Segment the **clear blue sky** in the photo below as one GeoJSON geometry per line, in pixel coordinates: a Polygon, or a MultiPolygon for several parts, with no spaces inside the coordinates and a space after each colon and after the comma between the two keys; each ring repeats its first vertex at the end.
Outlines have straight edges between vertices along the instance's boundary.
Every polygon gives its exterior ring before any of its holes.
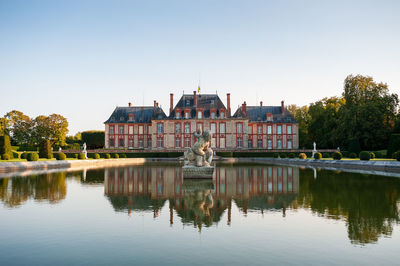
{"type": "Polygon", "coordinates": [[[196,89],[200,75],[202,93],[211,93],[217,91],[225,103],[226,93],[230,91],[233,110],[246,99],[248,105],[257,105],[261,99],[265,105],[279,105],[282,99],[287,104],[305,105],[327,96],[338,96],[342,93],[343,81],[348,74],[360,74],[373,76],[375,80],[388,83],[391,92],[400,93],[400,1],[233,1],[68,1],[0,1],[0,116],[15,108],[32,117],[42,114],[60,113],[69,120],[71,134],[85,130],[104,128],[103,122],[107,119],[115,107],[126,105],[129,101],[136,105],[152,105],[154,99],[158,100],[167,114],[169,109],[169,93],[175,93],[175,103],[184,90],[187,94],[196,89]]]}

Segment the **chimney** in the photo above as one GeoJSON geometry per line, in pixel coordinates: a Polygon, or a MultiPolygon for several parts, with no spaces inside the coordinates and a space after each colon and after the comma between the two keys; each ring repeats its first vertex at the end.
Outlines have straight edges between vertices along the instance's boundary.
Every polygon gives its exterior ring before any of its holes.
{"type": "Polygon", "coordinates": [[[244,103],[242,105],[242,111],[243,117],[246,117],[247,113],[246,106],[246,101],[244,101],[244,103]]]}
{"type": "Polygon", "coordinates": [[[281,104],[281,112],[284,113],[285,109],[284,105],[284,101],[282,99],[281,104]]]}
{"type": "Polygon", "coordinates": [[[261,109],[263,105],[263,101],[260,101],[260,107],[261,109]]]}
{"type": "Polygon", "coordinates": [[[195,108],[197,105],[197,98],[196,91],[193,91],[193,104],[195,108]]]}
{"type": "Polygon", "coordinates": [[[174,94],[172,93],[170,93],[170,115],[171,115],[173,108],[173,98],[174,94]]]}
{"type": "Polygon", "coordinates": [[[231,113],[230,102],[230,93],[227,93],[227,110],[229,117],[231,113]]]}
{"type": "Polygon", "coordinates": [[[132,103],[130,101],[128,104],[129,107],[132,107],[132,103]]]}
{"type": "Polygon", "coordinates": [[[154,100],[154,104],[153,113],[155,116],[157,105],[157,104],[156,100],[154,100]]]}

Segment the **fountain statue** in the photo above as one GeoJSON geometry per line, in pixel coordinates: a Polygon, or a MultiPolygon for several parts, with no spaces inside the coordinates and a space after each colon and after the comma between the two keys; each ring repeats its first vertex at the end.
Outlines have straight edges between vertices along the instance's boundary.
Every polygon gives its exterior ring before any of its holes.
{"type": "Polygon", "coordinates": [[[185,162],[183,167],[184,175],[193,177],[198,176],[204,177],[207,176],[212,175],[214,168],[215,167],[211,166],[213,155],[213,151],[211,148],[211,133],[208,129],[203,132],[200,129],[193,133],[197,140],[195,144],[184,153],[184,158],[185,162]]]}
{"type": "Polygon", "coordinates": [[[87,152],[86,147],[87,149],[86,141],[83,145],[83,148],[82,152],[85,156],[85,159],[88,159],[87,154],[87,152]]]}

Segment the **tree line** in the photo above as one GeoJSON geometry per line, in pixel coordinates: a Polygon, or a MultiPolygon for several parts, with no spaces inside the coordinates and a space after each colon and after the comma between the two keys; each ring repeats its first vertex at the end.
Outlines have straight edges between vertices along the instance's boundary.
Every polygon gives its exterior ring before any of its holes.
{"type": "Polygon", "coordinates": [[[290,105],[288,109],[299,123],[299,148],[311,148],[314,141],[317,143],[318,148],[335,148],[339,147],[343,150],[347,149],[355,143],[363,150],[378,150],[387,148],[390,136],[394,133],[400,133],[400,126],[399,103],[398,95],[390,92],[386,83],[378,83],[374,81],[372,77],[359,75],[348,75],[344,81],[344,88],[341,96],[325,98],[305,106],[290,105]]]}

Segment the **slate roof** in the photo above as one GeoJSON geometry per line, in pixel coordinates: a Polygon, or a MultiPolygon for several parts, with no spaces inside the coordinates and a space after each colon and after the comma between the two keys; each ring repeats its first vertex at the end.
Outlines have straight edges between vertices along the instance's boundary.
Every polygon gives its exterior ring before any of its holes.
{"type": "Polygon", "coordinates": [[[203,108],[204,110],[203,114],[203,118],[210,118],[210,109],[214,108],[217,109],[216,115],[218,118],[220,109],[227,109],[217,94],[197,94],[197,106],[194,106],[194,94],[184,94],[180,99],[169,116],[169,118],[175,118],[175,109],[177,108],[181,110],[181,117],[184,118],[184,109],[191,109],[191,117],[196,117],[196,108],[203,108]]]}
{"type": "MultiPolygon", "coordinates": [[[[247,118],[252,122],[257,122],[280,123],[298,123],[290,113],[285,109],[283,113],[282,114],[281,106],[246,106],[246,118],[247,118]],[[272,121],[267,121],[267,113],[271,113],[273,117],[272,121]]],[[[236,118],[243,117],[242,107],[239,107],[232,117],[236,118]]]]}
{"type": "Polygon", "coordinates": [[[112,114],[108,120],[103,123],[151,123],[151,119],[162,119],[167,117],[164,112],[160,107],[157,107],[154,115],[154,106],[135,106],[133,107],[116,107],[112,114]],[[132,121],[129,120],[129,114],[134,114],[134,120],[132,121]]]}

